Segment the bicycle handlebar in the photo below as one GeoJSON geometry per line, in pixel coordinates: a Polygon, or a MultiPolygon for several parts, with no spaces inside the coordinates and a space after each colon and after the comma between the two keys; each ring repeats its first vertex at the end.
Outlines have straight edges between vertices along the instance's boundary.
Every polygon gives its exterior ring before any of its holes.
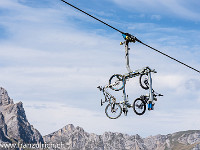
{"type": "Polygon", "coordinates": [[[104,89],[100,86],[96,87],[101,91],[104,89]]]}
{"type": "Polygon", "coordinates": [[[157,96],[164,96],[164,95],[156,93],[154,93],[155,98],[157,96]]]}

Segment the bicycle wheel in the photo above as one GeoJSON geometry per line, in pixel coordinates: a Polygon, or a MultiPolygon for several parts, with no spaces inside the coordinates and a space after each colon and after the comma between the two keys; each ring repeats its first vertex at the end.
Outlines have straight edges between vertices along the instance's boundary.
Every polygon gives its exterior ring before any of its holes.
{"type": "Polygon", "coordinates": [[[122,110],[121,106],[119,105],[121,104],[114,103],[110,103],[112,104],[108,104],[105,109],[106,116],[111,119],[116,119],[121,116],[122,110]]]}
{"type": "Polygon", "coordinates": [[[133,106],[133,108],[134,112],[138,115],[143,115],[145,113],[146,109],[146,104],[142,99],[138,98],[134,101],[133,106]]]}
{"type": "Polygon", "coordinates": [[[140,74],[139,82],[141,87],[146,90],[149,89],[148,76],[149,75],[143,74],[141,76],[140,74]]]}
{"type": "Polygon", "coordinates": [[[113,74],[109,80],[109,84],[111,89],[117,91],[122,90],[124,87],[124,81],[125,83],[123,76],[119,74],[114,74],[114,76],[113,74]]]}

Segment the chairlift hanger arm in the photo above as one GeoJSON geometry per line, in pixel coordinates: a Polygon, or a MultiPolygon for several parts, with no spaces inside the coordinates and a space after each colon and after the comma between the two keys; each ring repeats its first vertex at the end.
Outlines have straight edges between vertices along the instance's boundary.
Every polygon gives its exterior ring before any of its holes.
{"type": "Polygon", "coordinates": [[[128,33],[126,33],[112,26],[101,20],[86,12],[71,4],[64,0],[61,0],[61,1],[70,6],[89,16],[98,21],[115,30],[121,33],[124,38],[130,42],[134,42],[136,41],[142,44],[147,47],[148,47],[153,50],[173,60],[193,70],[199,73],[200,73],[200,71],[180,61],[160,51],[152,47],[147,44],[144,43],[134,36],[128,33]]]}

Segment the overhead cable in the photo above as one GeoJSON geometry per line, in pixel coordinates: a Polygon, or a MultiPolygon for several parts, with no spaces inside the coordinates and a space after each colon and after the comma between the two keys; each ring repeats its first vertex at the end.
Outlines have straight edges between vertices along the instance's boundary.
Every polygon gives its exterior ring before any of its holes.
{"type": "Polygon", "coordinates": [[[87,15],[100,22],[104,24],[117,31],[123,34],[125,33],[121,31],[112,26],[97,18],[84,11],[73,5],[69,3],[64,0],[60,0],[63,2],[76,9],[87,15]]]}
{"type": "Polygon", "coordinates": [[[146,46],[159,53],[177,62],[195,71],[200,73],[200,71],[182,62],[164,53],[146,44],[136,38],[136,41],[146,46]]]}

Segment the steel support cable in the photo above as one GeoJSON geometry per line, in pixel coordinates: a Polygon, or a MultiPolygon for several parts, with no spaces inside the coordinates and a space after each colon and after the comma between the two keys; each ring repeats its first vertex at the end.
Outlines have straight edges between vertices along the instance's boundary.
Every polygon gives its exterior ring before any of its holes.
{"type": "Polygon", "coordinates": [[[64,0],[61,0],[61,1],[74,8],[87,15],[100,22],[113,29],[121,33],[121,34],[125,34],[126,35],[131,36],[131,38],[135,38],[135,42],[136,41],[144,45],[145,46],[146,46],[155,51],[175,61],[195,71],[199,73],[200,73],[200,71],[180,61],[160,51],[144,43],[138,39],[134,36],[128,33],[125,33],[114,27],[99,19],[80,9],[77,7],[69,3],[64,0]]]}
{"type": "Polygon", "coordinates": [[[104,24],[117,31],[123,34],[125,33],[121,31],[112,26],[97,18],[84,11],[69,3],[64,0],[60,0],[63,2],[76,9],[87,15],[100,22],[104,24]]]}
{"type": "Polygon", "coordinates": [[[199,73],[200,73],[200,71],[182,62],[164,53],[146,44],[136,38],[135,39],[136,41],[144,45],[157,52],[175,61],[193,70],[199,73]]]}

